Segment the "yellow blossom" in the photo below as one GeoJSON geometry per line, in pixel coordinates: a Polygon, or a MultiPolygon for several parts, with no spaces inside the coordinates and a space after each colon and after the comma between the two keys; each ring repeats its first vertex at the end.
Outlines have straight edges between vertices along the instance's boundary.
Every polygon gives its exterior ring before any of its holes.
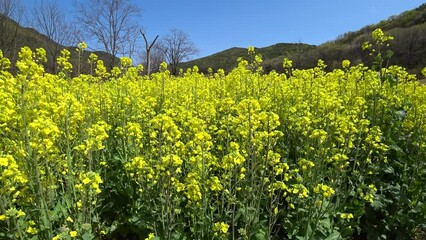
{"type": "Polygon", "coordinates": [[[72,218],[68,216],[66,220],[69,222],[73,223],[74,222],[72,218]]]}
{"type": "Polygon", "coordinates": [[[213,227],[213,231],[218,233],[220,234],[224,234],[228,233],[229,225],[227,223],[221,222],[217,222],[215,223],[214,223],[213,227]]]}
{"type": "Polygon", "coordinates": [[[34,235],[38,233],[37,229],[32,227],[33,226],[28,226],[28,229],[27,227],[26,232],[31,234],[34,235]]]}
{"type": "Polygon", "coordinates": [[[340,216],[342,219],[346,219],[349,220],[353,218],[354,217],[352,213],[341,213],[340,216]]]}
{"type": "Polygon", "coordinates": [[[318,184],[314,189],[315,194],[316,193],[319,193],[323,195],[324,197],[328,198],[334,195],[335,193],[335,191],[330,187],[326,185],[322,184],[318,184]]]}
{"type": "Polygon", "coordinates": [[[144,239],[147,240],[153,240],[155,238],[155,234],[154,233],[150,233],[148,237],[144,239]]]}
{"type": "Polygon", "coordinates": [[[77,231],[70,231],[70,233],[69,233],[72,238],[76,237],[78,233],[77,231]]]}

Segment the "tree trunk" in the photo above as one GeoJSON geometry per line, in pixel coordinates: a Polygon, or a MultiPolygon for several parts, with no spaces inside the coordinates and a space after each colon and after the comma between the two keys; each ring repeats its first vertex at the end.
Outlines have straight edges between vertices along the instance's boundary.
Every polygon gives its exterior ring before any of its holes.
{"type": "Polygon", "coordinates": [[[146,46],[146,60],[147,64],[146,69],[147,67],[146,72],[149,77],[151,70],[150,53],[151,49],[159,36],[158,34],[150,45],[149,43],[144,33],[145,32],[140,31],[144,39],[146,46]]]}

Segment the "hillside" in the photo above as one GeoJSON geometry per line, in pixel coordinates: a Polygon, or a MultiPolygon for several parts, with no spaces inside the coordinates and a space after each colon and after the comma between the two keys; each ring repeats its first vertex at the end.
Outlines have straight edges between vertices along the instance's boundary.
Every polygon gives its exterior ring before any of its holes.
{"type": "MultiPolygon", "coordinates": [[[[329,65],[329,69],[333,69],[340,66],[342,60],[347,59],[354,63],[364,63],[371,64],[371,59],[366,52],[361,50],[361,44],[367,40],[371,41],[371,33],[375,28],[380,28],[388,34],[394,36],[394,40],[390,44],[390,48],[394,53],[389,62],[390,65],[399,65],[405,67],[410,72],[415,73],[419,73],[426,64],[426,4],[422,4],[418,8],[404,12],[398,15],[389,17],[389,18],[378,23],[366,26],[359,30],[354,32],[348,32],[337,38],[336,40],[325,43],[312,50],[306,52],[303,61],[310,67],[315,66],[317,59],[321,58],[329,65]]],[[[274,62],[276,67],[283,60],[275,59],[274,62]]]]}
{"type": "MultiPolygon", "coordinates": [[[[237,59],[242,56],[243,58],[247,56],[247,48],[242,48],[234,47],[209,56],[182,63],[179,67],[185,69],[197,65],[202,72],[206,72],[209,67],[215,71],[221,68],[228,72],[237,66],[237,59]]],[[[315,46],[301,43],[279,43],[274,45],[266,47],[260,48],[255,48],[255,53],[262,55],[262,59],[270,59],[281,58],[283,54],[293,55],[296,56],[300,54],[309,50],[315,49],[315,46]]],[[[270,65],[265,65],[266,69],[271,69],[274,67],[270,65]]]]}
{"type": "MultiPolygon", "coordinates": [[[[314,67],[319,59],[323,59],[328,66],[328,71],[341,66],[341,60],[348,59],[354,64],[361,63],[371,64],[371,59],[366,52],[361,50],[361,44],[367,40],[371,40],[371,32],[377,28],[381,28],[386,32],[396,37],[389,48],[395,53],[388,64],[405,66],[409,72],[418,74],[426,64],[426,3],[416,8],[391,17],[376,24],[368,25],[357,31],[345,33],[336,39],[317,46],[300,43],[280,43],[267,47],[255,48],[256,53],[261,54],[264,61],[263,66],[266,73],[272,70],[282,72],[282,61],[285,57],[293,60],[293,67],[302,69],[314,67]]],[[[10,58],[12,62],[16,61],[19,50],[22,46],[28,46],[33,49],[43,47],[48,51],[48,62],[46,66],[46,71],[55,72],[55,60],[61,50],[67,48],[71,53],[71,62],[76,65],[78,57],[74,46],[63,46],[56,43],[44,35],[31,28],[26,28],[21,26],[13,20],[0,15],[0,48],[6,57],[10,58]]],[[[237,66],[237,57],[247,57],[247,45],[243,47],[234,47],[209,56],[182,63],[178,67],[185,69],[197,65],[202,72],[206,72],[209,67],[216,71],[221,68],[228,72],[237,66]]],[[[108,65],[109,54],[103,52],[94,52],[108,65]]],[[[86,50],[82,59],[87,59],[90,52],[86,50]]],[[[87,64],[83,64],[83,72],[88,71],[87,64]]]]}
{"type": "MultiPolygon", "coordinates": [[[[17,60],[18,53],[23,46],[27,46],[34,50],[34,49],[42,47],[46,50],[48,62],[44,65],[47,72],[55,72],[56,70],[55,62],[57,57],[62,49],[68,49],[71,53],[70,61],[73,65],[77,65],[78,57],[75,46],[63,46],[58,44],[46,36],[31,28],[23,27],[13,20],[0,15],[0,48],[3,52],[5,56],[13,62],[17,60]]],[[[94,53],[102,60],[107,63],[108,59],[110,59],[108,53],[100,51],[95,51],[94,53]]],[[[89,72],[89,66],[85,66],[88,64],[82,64],[82,72],[89,72]]],[[[82,59],[87,59],[91,51],[85,51],[83,54],[82,59]]],[[[14,71],[14,66],[12,66],[12,71],[14,71]]]]}
{"type": "MultiPolygon", "coordinates": [[[[363,62],[371,65],[370,58],[367,53],[361,50],[361,45],[364,41],[371,40],[371,32],[377,28],[381,28],[387,33],[395,37],[391,44],[390,49],[395,53],[388,64],[394,65],[400,65],[406,68],[410,73],[419,73],[426,64],[426,4],[423,4],[416,8],[391,17],[376,24],[368,25],[357,31],[345,33],[335,40],[327,42],[318,46],[302,44],[278,44],[264,48],[256,48],[256,52],[261,54],[264,60],[263,66],[266,72],[274,69],[281,73],[282,69],[282,61],[284,57],[292,59],[295,68],[310,68],[315,66],[318,59],[323,59],[328,66],[328,71],[340,66],[342,60],[348,59],[354,64],[363,62]]],[[[246,49],[238,48],[232,48],[209,56],[194,60],[181,64],[182,69],[195,65],[199,67],[201,71],[206,71],[209,66],[214,70],[222,68],[227,72],[237,65],[236,59],[240,56],[246,56],[246,49]]]]}

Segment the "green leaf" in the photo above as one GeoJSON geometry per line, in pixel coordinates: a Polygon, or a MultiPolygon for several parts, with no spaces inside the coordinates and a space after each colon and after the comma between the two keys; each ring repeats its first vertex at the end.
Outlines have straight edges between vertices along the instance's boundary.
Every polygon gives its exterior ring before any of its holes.
{"type": "Polygon", "coordinates": [[[372,204],[371,202],[371,206],[376,210],[383,208],[385,205],[383,201],[384,199],[382,195],[376,195],[374,200],[372,204]]]}
{"type": "Polygon", "coordinates": [[[308,224],[306,234],[306,236],[311,236],[312,234],[312,230],[313,232],[311,224],[308,224]]]}
{"type": "Polygon", "coordinates": [[[92,240],[93,238],[90,233],[86,233],[82,235],[82,239],[85,240],[92,240]]]}
{"type": "Polygon", "coordinates": [[[133,224],[138,223],[140,220],[141,219],[137,216],[132,216],[128,221],[133,224]]]}
{"type": "MultiPolygon", "coordinates": [[[[172,233],[172,239],[179,240],[185,239],[184,238],[183,239],[180,233],[172,233]]],[[[159,239],[161,238],[155,237],[157,238],[153,238],[156,239],[161,240],[159,239]]]]}
{"type": "Polygon", "coordinates": [[[65,198],[65,205],[66,209],[72,209],[72,204],[70,199],[69,198],[65,198]]]}
{"type": "Polygon", "coordinates": [[[53,220],[55,220],[59,219],[62,215],[64,211],[63,212],[63,208],[61,202],[62,201],[58,201],[58,202],[54,209],[52,216],[51,216],[53,220]]]}
{"type": "Polygon", "coordinates": [[[237,211],[235,218],[237,221],[241,216],[245,216],[246,215],[245,210],[243,207],[240,207],[237,211]]]}
{"type": "Polygon", "coordinates": [[[119,224],[120,223],[116,220],[114,220],[110,227],[110,232],[114,232],[117,228],[119,224]]]}
{"type": "Polygon", "coordinates": [[[331,232],[332,232],[331,223],[329,218],[325,218],[319,221],[319,226],[317,227],[320,232],[326,236],[331,232]]]}
{"type": "Polygon", "coordinates": [[[256,239],[259,240],[265,240],[266,238],[266,234],[261,228],[255,236],[256,239]]]}
{"type": "Polygon", "coordinates": [[[394,168],[388,165],[387,165],[384,170],[385,173],[392,174],[394,173],[394,168]]]}
{"type": "Polygon", "coordinates": [[[87,231],[91,230],[92,227],[91,224],[85,223],[83,225],[82,223],[82,227],[81,225],[82,229],[83,229],[87,231]]]}
{"type": "Polygon", "coordinates": [[[341,239],[341,236],[339,232],[335,231],[333,233],[328,236],[325,240],[332,240],[341,239]]]}

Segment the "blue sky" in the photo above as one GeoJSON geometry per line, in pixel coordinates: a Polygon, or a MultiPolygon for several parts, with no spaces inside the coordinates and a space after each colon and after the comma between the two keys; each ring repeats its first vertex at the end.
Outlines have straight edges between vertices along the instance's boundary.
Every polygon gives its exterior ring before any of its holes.
{"type": "MultiPolygon", "coordinates": [[[[164,36],[173,28],[177,28],[189,34],[190,38],[201,52],[195,58],[206,56],[233,47],[246,47],[251,46],[262,47],[281,42],[299,42],[317,45],[335,39],[341,34],[350,31],[355,31],[367,25],[376,23],[389,17],[420,6],[425,1],[418,0],[312,0],[132,0],[130,1],[142,9],[142,13],[138,21],[145,30],[149,39],[153,39],[157,35],[164,36]]],[[[59,0],[58,3],[64,7],[70,9],[72,5],[73,0],[59,0]]],[[[34,2],[30,0],[23,0],[23,2],[34,2]]]]}
{"type": "Polygon", "coordinates": [[[425,1],[417,0],[302,0],[174,0],[140,0],[135,2],[143,9],[142,16],[142,22],[148,34],[152,36],[166,34],[168,30],[173,27],[180,29],[188,33],[195,44],[200,50],[200,57],[233,47],[246,47],[251,46],[262,47],[271,45],[280,42],[300,42],[318,45],[327,41],[333,40],[339,35],[349,31],[355,31],[366,25],[376,23],[391,16],[419,6],[425,1]]]}

